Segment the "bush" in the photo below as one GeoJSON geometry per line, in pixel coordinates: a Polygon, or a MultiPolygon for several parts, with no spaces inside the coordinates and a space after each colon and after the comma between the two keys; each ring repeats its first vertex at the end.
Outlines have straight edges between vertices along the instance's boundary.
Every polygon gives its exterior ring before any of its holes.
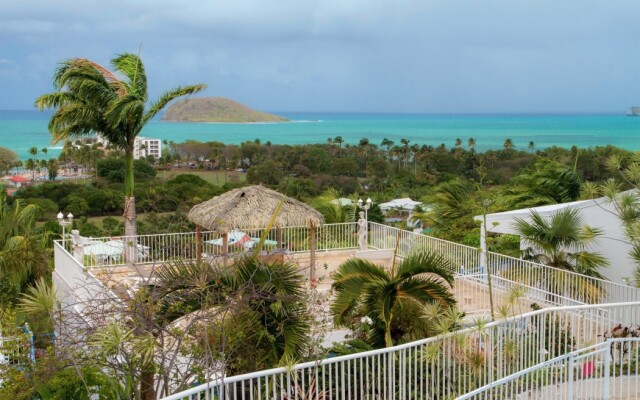
{"type": "MultiPolygon", "coordinates": [[[[115,183],[123,183],[124,179],[125,159],[108,158],[98,161],[97,166],[97,172],[98,176],[105,178],[109,181],[115,183]]],[[[139,181],[148,180],[156,176],[156,172],[152,165],[147,161],[143,159],[134,160],[134,178],[139,181]]]]}
{"type": "Polygon", "coordinates": [[[31,204],[35,205],[39,208],[40,212],[38,218],[39,221],[45,221],[50,220],[56,218],[57,213],[61,210],[57,203],[52,200],[45,198],[30,198],[25,200],[26,204],[31,204]]]}

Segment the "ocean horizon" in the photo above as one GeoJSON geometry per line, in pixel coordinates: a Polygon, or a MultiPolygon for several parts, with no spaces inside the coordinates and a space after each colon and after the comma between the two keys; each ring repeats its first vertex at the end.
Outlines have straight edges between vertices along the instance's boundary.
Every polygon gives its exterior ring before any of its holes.
{"type": "MultiPolygon", "coordinates": [[[[245,123],[191,123],[162,121],[158,118],[151,121],[142,131],[140,135],[179,143],[189,140],[222,142],[228,144],[239,144],[245,141],[258,139],[263,143],[268,141],[274,144],[303,144],[326,143],[328,138],[341,136],[346,144],[356,144],[363,138],[369,139],[370,143],[379,145],[385,137],[399,144],[401,139],[408,139],[412,143],[437,146],[443,143],[449,148],[453,146],[456,138],[460,138],[465,146],[469,138],[474,137],[477,151],[502,148],[505,138],[511,138],[516,149],[527,150],[529,142],[534,141],[536,150],[554,146],[569,148],[574,145],[584,148],[589,147],[612,145],[630,150],[640,150],[640,117],[629,117],[623,114],[603,113],[570,113],[464,114],[409,114],[387,113],[299,112],[273,112],[288,118],[289,122],[245,123]]],[[[63,144],[52,144],[47,125],[52,111],[20,110],[0,110],[0,146],[9,148],[17,152],[21,159],[29,158],[29,147],[48,148],[47,157],[57,157],[63,144]]]]}

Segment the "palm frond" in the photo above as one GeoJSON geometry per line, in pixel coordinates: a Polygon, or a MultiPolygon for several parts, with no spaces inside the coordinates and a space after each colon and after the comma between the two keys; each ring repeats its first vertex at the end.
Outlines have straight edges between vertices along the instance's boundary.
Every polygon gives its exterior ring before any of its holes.
{"type": "Polygon", "coordinates": [[[139,97],[144,104],[147,100],[147,79],[144,66],[139,56],[131,53],[123,53],[112,59],[111,63],[115,70],[125,75],[128,80],[128,84],[129,94],[139,97]]]}
{"type": "Polygon", "coordinates": [[[451,287],[454,282],[454,277],[451,272],[453,269],[449,260],[439,253],[427,251],[414,253],[405,259],[397,266],[395,279],[406,279],[421,274],[432,274],[447,282],[451,287]]]}
{"type": "Polygon", "coordinates": [[[207,88],[207,86],[203,84],[191,85],[178,87],[164,93],[156,100],[152,102],[148,110],[145,114],[142,122],[145,124],[160,112],[171,101],[179,97],[195,94],[207,88]]]}

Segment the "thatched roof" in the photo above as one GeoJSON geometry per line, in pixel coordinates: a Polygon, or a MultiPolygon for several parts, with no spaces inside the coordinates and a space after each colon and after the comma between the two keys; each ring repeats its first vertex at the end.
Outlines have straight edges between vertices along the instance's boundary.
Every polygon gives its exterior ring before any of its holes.
{"type": "Polygon", "coordinates": [[[189,212],[188,219],[194,223],[206,229],[224,233],[236,228],[241,229],[263,228],[268,226],[279,204],[284,200],[282,207],[275,220],[274,226],[282,227],[287,226],[307,226],[311,224],[318,226],[324,224],[324,218],[320,213],[311,207],[297,200],[287,197],[280,193],[262,186],[257,185],[232,190],[195,206],[189,212]]]}

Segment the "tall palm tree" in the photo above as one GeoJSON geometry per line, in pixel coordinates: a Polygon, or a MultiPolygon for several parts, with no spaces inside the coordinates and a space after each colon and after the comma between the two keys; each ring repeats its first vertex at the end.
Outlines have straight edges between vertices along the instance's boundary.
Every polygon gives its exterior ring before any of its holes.
{"type": "Polygon", "coordinates": [[[535,148],[535,143],[534,141],[530,141],[529,140],[528,147],[532,154],[533,153],[535,148]]]}
{"type": "Polygon", "coordinates": [[[133,153],[135,140],[144,126],[171,101],[178,97],[195,93],[204,89],[206,85],[194,85],[175,88],[166,92],[156,100],[148,104],[147,76],[142,62],[138,55],[125,53],[115,57],[111,62],[114,72],[90,60],[78,58],[66,60],[55,72],[53,82],[56,92],[40,96],[36,101],[36,106],[40,109],[52,108],[57,109],[48,123],[54,142],[70,139],[96,133],[106,138],[111,144],[125,152],[125,174],[124,187],[125,203],[124,214],[125,236],[136,236],[136,219],[134,189],[133,153]]]}
{"type": "Polygon", "coordinates": [[[394,141],[391,140],[387,138],[384,138],[381,143],[381,146],[384,146],[386,149],[387,156],[388,158],[391,149],[394,145],[394,141]]]}
{"type": "Polygon", "coordinates": [[[475,150],[476,142],[475,138],[471,137],[470,139],[469,137],[467,144],[470,151],[474,151],[475,150]]]}
{"type": "MultiPolygon", "coordinates": [[[[595,278],[604,279],[599,270],[609,264],[608,260],[599,253],[588,251],[602,233],[601,230],[583,224],[579,210],[573,209],[564,209],[555,213],[547,220],[535,211],[531,210],[530,223],[526,220],[517,218],[514,225],[516,230],[528,247],[523,251],[524,258],[562,270],[574,272],[595,278]]],[[[596,300],[600,292],[598,288],[590,285],[584,286],[576,286],[578,282],[556,282],[557,286],[550,286],[546,283],[549,291],[561,295],[563,290],[571,290],[574,295],[590,301],[596,300]]],[[[548,280],[550,277],[538,277],[542,280],[548,280]]]]}
{"type": "Polygon", "coordinates": [[[455,300],[450,290],[454,280],[449,261],[439,254],[431,252],[420,252],[410,256],[397,265],[392,267],[390,273],[382,267],[366,260],[352,258],[340,265],[334,276],[333,288],[337,295],[331,306],[331,311],[338,325],[345,325],[352,316],[368,316],[372,321],[370,336],[374,346],[393,346],[392,328],[394,316],[402,306],[411,303],[422,305],[430,303],[438,303],[444,306],[454,305],[455,300]]]}
{"type": "Polygon", "coordinates": [[[402,143],[403,147],[402,146],[403,152],[404,163],[405,169],[408,160],[409,146],[410,140],[403,138],[399,141],[402,143]]]}
{"type": "Polygon", "coordinates": [[[513,149],[514,147],[514,145],[512,139],[508,138],[504,140],[503,146],[504,150],[508,151],[513,149]]]}

